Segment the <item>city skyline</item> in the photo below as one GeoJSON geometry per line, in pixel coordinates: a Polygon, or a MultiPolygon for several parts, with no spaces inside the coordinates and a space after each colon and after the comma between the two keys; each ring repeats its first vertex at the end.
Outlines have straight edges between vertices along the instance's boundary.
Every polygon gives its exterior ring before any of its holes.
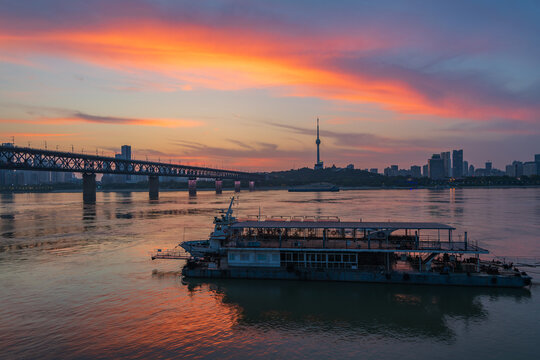
{"type": "Polygon", "coordinates": [[[462,149],[469,164],[480,165],[491,159],[495,168],[503,169],[514,160],[526,161],[539,151],[537,138],[540,133],[538,95],[540,72],[536,65],[540,59],[538,8],[534,3],[505,4],[456,2],[426,6],[421,2],[361,4],[352,2],[340,8],[323,3],[275,3],[211,2],[205,3],[132,1],[102,2],[54,1],[46,2],[7,2],[0,4],[0,124],[0,142],[9,142],[15,137],[15,145],[54,148],[88,152],[115,152],[120,144],[131,144],[134,158],[171,159],[178,162],[254,171],[269,171],[312,166],[316,160],[312,142],[315,137],[314,119],[320,118],[321,157],[328,166],[353,164],[360,168],[383,168],[388,164],[423,165],[431,154],[447,149],[462,149]]]}

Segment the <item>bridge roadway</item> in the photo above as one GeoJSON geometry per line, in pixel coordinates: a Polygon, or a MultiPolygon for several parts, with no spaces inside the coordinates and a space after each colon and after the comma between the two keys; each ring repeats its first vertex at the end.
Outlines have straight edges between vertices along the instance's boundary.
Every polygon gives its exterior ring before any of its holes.
{"type": "Polygon", "coordinates": [[[83,154],[3,145],[0,149],[0,169],[13,170],[72,172],[82,173],[83,179],[83,201],[88,204],[96,201],[96,173],[107,174],[148,176],[150,199],[157,199],[159,195],[159,176],[178,177],[188,177],[189,194],[196,195],[196,184],[197,178],[206,178],[215,179],[216,193],[222,193],[222,179],[230,179],[235,180],[235,191],[240,191],[241,180],[249,181],[249,188],[253,191],[255,181],[264,179],[266,174],[244,172],[221,169],[191,166],[148,161],[130,160],[94,155],[83,154]]]}

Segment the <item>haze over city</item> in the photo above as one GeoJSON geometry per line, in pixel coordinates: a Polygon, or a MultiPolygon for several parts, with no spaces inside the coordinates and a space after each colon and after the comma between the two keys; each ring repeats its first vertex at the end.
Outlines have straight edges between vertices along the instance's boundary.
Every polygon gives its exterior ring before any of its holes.
{"type": "Polygon", "coordinates": [[[0,140],[22,146],[55,148],[112,155],[123,144],[131,144],[134,157],[257,171],[267,171],[314,165],[315,118],[321,118],[321,154],[326,166],[354,164],[359,168],[423,165],[431,154],[462,148],[469,162],[478,166],[489,160],[499,169],[517,159],[525,161],[538,152],[540,80],[539,6],[537,2],[361,2],[355,1],[336,6],[326,2],[300,1],[295,2],[85,1],[50,1],[0,1],[0,140]]]}

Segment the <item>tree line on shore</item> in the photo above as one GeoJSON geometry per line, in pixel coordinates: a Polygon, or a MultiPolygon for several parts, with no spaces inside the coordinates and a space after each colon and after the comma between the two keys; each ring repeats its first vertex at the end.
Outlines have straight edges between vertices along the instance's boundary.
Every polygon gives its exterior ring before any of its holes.
{"type": "MultiPolygon", "coordinates": [[[[288,188],[294,186],[306,185],[316,183],[330,183],[342,187],[407,188],[440,187],[460,187],[505,186],[540,186],[540,176],[536,176],[515,178],[506,176],[467,177],[460,179],[453,179],[433,180],[426,177],[416,178],[401,176],[390,177],[379,174],[371,173],[364,170],[329,168],[322,170],[315,170],[308,168],[268,173],[265,180],[256,182],[256,188],[288,188]]],[[[41,192],[71,190],[80,190],[82,184],[74,183],[61,183],[59,184],[24,185],[17,186],[9,185],[0,187],[0,192],[41,192]]],[[[148,185],[147,180],[136,183],[120,183],[98,184],[99,189],[104,190],[139,189],[147,189],[148,185]]],[[[161,180],[159,189],[188,189],[187,182],[161,180]]],[[[197,182],[197,189],[212,189],[216,186],[213,181],[201,181],[197,182]]],[[[223,189],[229,189],[234,188],[234,180],[223,180],[223,189]]],[[[242,188],[248,188],[248,181],[242,181],[242,188]]]]}

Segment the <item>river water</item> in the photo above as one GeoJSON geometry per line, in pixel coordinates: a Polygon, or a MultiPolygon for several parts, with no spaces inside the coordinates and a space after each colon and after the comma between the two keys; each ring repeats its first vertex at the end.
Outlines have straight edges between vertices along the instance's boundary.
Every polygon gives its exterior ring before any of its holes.
{"type": "MultiPolygon", "coordinates": [[[[531,289],[502,289],[243,280],[211,281],[181,281],[179,270],[183,261],[150,260],[149,253],[152,249],[173,247],[183,239],[205,239],[212,227],[212,218],[216,211],[227,206],[231,193],[202,192],[191,198],[184,192],[161,192],[159,201],[149,201],[145,192],[98,193],[96,205],[82,205],[80,193],[0,194],[0,359],[188,358],[219,359],[286,358],[335,359],[464,359],[537,359],[540,330],[540,269],[522,268],[534,277],[531,289]]],[[[385,221],[437,221],[454,225],[460,231],[468,231],[470,239],[491,250],[494,255],[537,261],[540,257],[540,188],[482,189],[344,191],[337,193],[288,193],[284,191],[242,192],[237,209],[240,216],[261,213],[271,215],[338,215],[344,220],[385,221]]]]}

